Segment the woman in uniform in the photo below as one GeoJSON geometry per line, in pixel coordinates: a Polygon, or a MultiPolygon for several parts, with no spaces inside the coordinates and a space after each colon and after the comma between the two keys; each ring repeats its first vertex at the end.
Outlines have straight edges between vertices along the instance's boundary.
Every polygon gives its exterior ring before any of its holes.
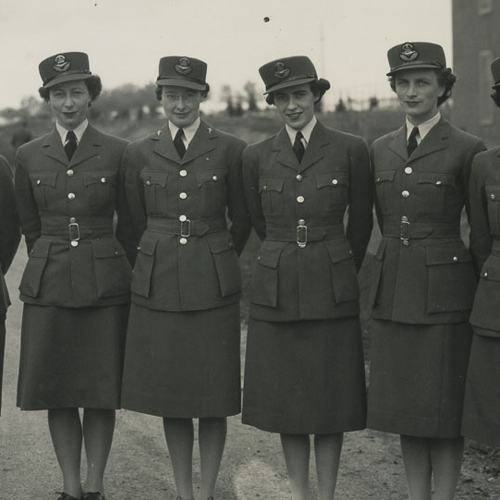
{"type": "Polygon", "coordinates": [[[21,338],[21,350],[17,405],[24,410],[48,409],[48,421],[53,445],[63,476],[63,491],[58,500],[102,500],[104,496],[103,476],[112,441],[116,409],[120,407],[121,374],[128,312],[131,267],[118,238],[126,242],[127,212],[119,187],[119,168],[126,144],[124,140],[103,134],[92,127],[87,120],[88,109],[101,91],[101,79],[90,72],[88,55],[78,52],[57,54],[42,61],[39,68],[43,83],[39,94],[49,104],[56,122],[52,132],[19,148],[16,157],[15,193],[22,229],[30,256],[20,284],[20,297],[24,303],[21,338]],[[82,441],[86,444],[87,476],[83,489],[80,477],[82,441]],[[113,229],[113,217],[118,212],[116,238],[113,229]],[[81,422],[78,409],[84,408],[81,422]]]}
{"type": "Polygon", "coordinates": [[[468,209],[468,185],[472,160],[484,147],[481,140],[457,129],[442,117],[438,108],[450,95],[456,78],[446,64],[443,48],[437,44],[416,42],[394,46],[388,52],[390,83],[406,116],[405,124],[401,128],[378,139],[371,148],[376,190],[375,204],[382,237],[375,261],[371,295],[372,316],[371,359],[367,426],[372,429],[400,434],[401,448],[411,500],[430,500],[434,479],[434,500],[449,500],[453,498],[461,464],[463,441],[460,435],[464,392],[471,338],[471,330],[468,320],[476,285],[472,259],[460,235],[460,220],[464,206],[468,209]]]}
{"type": "Polygon", "coordinates": [[[331,500],[334,494],[344,432],[365,428],[365,385],[362,343],[359,319],[359,291],[356,273],[361,266],[372,229],[372,196],[368,149],[361,138],[326,128],[316,119],[315,106],[330,86],[328,81],[318,78],[312,62],[306,56],[293,56],[269,62],[258,70],[266,86],[266,101],[276,107],[285,125],[277,135],[247,148],[244,154],[244,180],[246,197],[254,228],[263,242],[257,254],[250,292],[251,305],[246,358],[243,409],[243,422],[269,432],[279,433],[294,500],[309,500],[309,477],[310,435],[314,435],[319,500],[331,500]],[[345,233],[343,221],[349,206],[347,229],[345,233]]]}
{"type": "MultiPolygon", "coordinates": [[[[476,156],[473,163],[470,183],[471,227],[471,250],[476,263],[479,276],[479,284],[470,320],[474,330],[466,388],[463,425],[462,430],[466,437],[495,446],[500,445],[500,391],[499,387],[500,373],[500,321],[498,301],[500,290],[500,204],[500,148],[497,147],[476,156]]],[[[492,97],[496,105],[500,108],[500,57],[492,62],[491,67],[494,83],[492,97]]]]}
{"type": "Polygon", "coordinates": [[[226,417],[240,412],[240,326],[239,303],[241,283],[238,259],[252,227],[245,206],[241,175],[241,156],[245,145],[243,141],[211,127],[200,118],[200,105],[210,91],[206,80],[207,63],[194,58],[170,56],[160,59],[156,97],[161,101],[168,121],[159,131],[133,143],[127,148],[124,161],[127,197],[139,246],[132,285],[132,302],[126,349],[123,386],[123,408],[162,417],[179,499],[193,499],[192,460],[194,437],[193,418],[198,418],[201,471],[200,499],[212,498],[226,439],[226,417]]]}

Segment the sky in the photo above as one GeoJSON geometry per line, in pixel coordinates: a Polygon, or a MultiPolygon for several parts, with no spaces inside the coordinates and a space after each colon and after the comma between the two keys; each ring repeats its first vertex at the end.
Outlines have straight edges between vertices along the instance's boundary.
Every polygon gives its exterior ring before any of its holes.
{"type": "Polygon", "coordinates": [[[274,59],[295,55],[308,55],[315,65],[319,75],[331,82],[330,102],[341,97],[366,98],[376,95],[381,98],[391,95],[385,75],[388,71],[386,53],[391,46],[413,41],[431,41],[443,45],[450,67],[452,60],[451,0],[149,0],[0,0],[0,64],[3,69],[0,97],[0,108],[19,106],[23,98],[39,95],[37,90],[41,83],[37,67],[40,61],[59,52],[82,51],[89,55],[92,72],[101,76],[104,89],[110,89],[129,82],[141,86],[156,80],[159,58],[169,55],[190,56],[205,60],[208,65],[207,80],[212,87],[211,100],[220,101],[220,87],[226,84],[241,92],[246,81],[256,82],[260,93],[262,83],[257,70],[260,66],[274,59]]]}

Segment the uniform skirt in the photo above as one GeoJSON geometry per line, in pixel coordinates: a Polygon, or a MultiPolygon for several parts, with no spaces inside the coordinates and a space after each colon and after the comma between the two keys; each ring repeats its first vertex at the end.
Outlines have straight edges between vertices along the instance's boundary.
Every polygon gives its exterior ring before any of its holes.
{"type": "Polygon", "coordinates": [[[469,323],[434,325],[411,325],[388,321],[374,320],[372,324],[372,331],[370,353],[370,375],[368,395],[368,427],[375,430],[425,438],[454,438],[460,436],[465,386],[472,333],[469,323]]]}
{"type": "Polygon", "coordinates": [[[240,362],[240,326],[239,303],[204,311],[172,312],[152,310],[132,303],[126,347],[122,399],[123,408],[139,412],[170,418],[196,418],[223,417],[239,413],[241,397],[240,362]]]}
{"type": "Polygon", "coordinates": [[[129,304],[101,307],[65,308],[24,304],[21,332],[21,346],[17,404],[22,410],[51,409],[77,407],[100,409],[116,409],[120,407],[121,380],[125,339],[129,304]]]}
{"type": "Polygon", "coordinates": [[[500,338],[489,337],[481,335],[474,335],[472,344],[466,390],[462,431],[466,437],[494,446],[500,445],[500,338]]]}
{"type": "Polygon", "coordinates": [[[358,317],[345,319],[289,322],[268,322],[250,318],[245,367],[243,409],[242,422],[266,431],[295,434],[326,434],[363,429],[365,425],[366,411],[364,363],[360,328],[358,317]]]}

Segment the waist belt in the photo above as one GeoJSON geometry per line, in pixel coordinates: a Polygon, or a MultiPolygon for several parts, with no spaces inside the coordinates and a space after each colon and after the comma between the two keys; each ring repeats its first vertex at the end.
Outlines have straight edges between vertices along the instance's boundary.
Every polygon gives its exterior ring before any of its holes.
{"type": "Polygon", "coordinates": [[[302,248],[306,247],[307,243],[321,241],[327,239],[334,239],[343,237],[345,234],[343,224],[331,226],[318,227],[316,226],[307,226],[302,218],[296,228],[283,228],[269,227],[266,231],[266,239],[268,240],[292,242],[296,242],[299,247],[302,248]]]}
{"type": "Polygon", "coordinates": [[[157,218],[149,217],[147,223],[147,229],[151,231],[167,234],[178,235],[185,238],[192,236],[201,236],[205,234],[222,231],[227,229],[227,224],[225,219],[216,219],[203,221],[186,219],[184,220],[157,218]]]}
{"type": "Polygon", "coordinates": [[[113,237],[113,221],[112,217],[71,217],[51,215],[45,219],[42,215],[41,236],[48,238],[67,239],[72,243],[77,242],[81,239],[87,239],[109,237],[113,237]]]}
{"type": "Polygon", "coordinates": [[[383,224],[383,236],[391,238],[399,238],[405,246],[408,246],[411,239],[417,239],[430,238],[434,239],[445,238],[451,238],[460,237],[460,228],[458,224],[454,224],[444,223],[440,224],[414,223],[410,223],[405,216],[403,217],[400,222],[391,222],[383,224]]]}

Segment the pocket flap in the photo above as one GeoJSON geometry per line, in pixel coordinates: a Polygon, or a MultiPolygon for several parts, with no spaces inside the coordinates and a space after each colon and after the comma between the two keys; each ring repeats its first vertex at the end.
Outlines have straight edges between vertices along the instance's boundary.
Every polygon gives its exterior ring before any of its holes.
{"type": "Polygon", "coordinates": [[[485,280],[492,281],[496,281],[496,282],[500,281],[500,259],[494,256],[490,256],[484,265],[482,269],[480,274],[480,278],[485,280]]]}
{"type": "Polygon", "coordinates": [[[48,258],[50,250],[51,245],[51,241],[46,239],[38,239],[34,244],[33,248],[30,254],[31,257],[40,258],[48,258]]]}
{"type": "Polygon", "coordinates": [[[455,185],[455,181],[456,177],[452,174],[440,173],[424,173],[418,173],[418,183],[433,184],[437,186],[442,185],[455,185]]]}
{"type": "Polygon", "coordinates": [[[167,179],[168,173],[166,172],[149,172],[148,171],[140,173],[144,184],[149,185],[158,185],[162,187],[165,187],[167,179]]]}
{"type": "Polygon", "coordinates": [[[283,188],[284,182],[284,178],[261,178],[259,181],[259,192],[268,191],[272,191],[281,192],[283,188]]]}
{"type": "Polygon", "coordinates": [[[283,247],[282,245],[278,246],[269,246],[268,244],[264,244],[259,251],[256,258],[258,264],[269,268],[276,269],[278,266],[280,257],[283,247]]]}
{"type": "Polygon", "coordinates": [[[156,247],[158,242],[157,238],[152,238],[145,234],[141,239],[139,244],[138,251],[146,255],[153,256],[155,253],[156,247]]]}
{"type": "Polygon", "coordinates": [[[211,169],[212,170],[202,171],[197,173],[197,181],[198,187],[208,182],[218,182],[224,180],[224,175],[225,171],[222,169],[215,170],[211,169]]]}
{"type": "Polygon", "coordinates": [[[375,173],[375,181],[376,183],[380,183],[389,181],[393,182],[396,172],[396,170],[384,170],[380,171],[378,169],[375,173]]]}
{"type": "Polygon", "coordinates": [[[221,236],[208,235],[207,239],[210,249],[213,254],[216,254],[231,250],[235,247],[234,246],[231,236],[229,234],[225,234],[221,236]]]}
{"type": "Polygon", "coordinates": [[[352,252],[350,248],[349,243],[344,239],[328,241],[324,243],[330,257],[332,263],[336,263],[352,258],[352,252]]]}
{"type": "Polygon", "coordinates": [[[55,188],[58,172],[39,172],[37,173],[30,174],[30,178],[33,184],[38,185],[47,185],[55,188]]]}
{"type": "Polygon", "coordinates": [[[426,249],[426,259],[427,265],[455,264],[460,263],[471,262],[472,258],[470,254],[462,243],[451,243],[449,244],[429,245],[426,249]]]}
{"type": "Polygon", "coordinates": [[[94,256],[97,258],[108,258],[121,256],[125,255],[125,251],[120,244],[116,239],[106,238],[108,239],[101,239],[91,240],[94,256]]]}
{"type": "Polygon", "coordinates": [[[316,175],[317,188],[321,188],[327,186],[337,187],[342,185],[344,186],[348,186],[349,175],[348,172],[327,172],[329,173],[320,174],[316,175]]]}
{"type": "Polygon", "coordinates": [[[99,172],[85,172],[84,177],[84,182],[85,186],[96,184],[109,184],[107,183],[115,184],[116,173],[111,171],[103,171],[99,172]]]}

